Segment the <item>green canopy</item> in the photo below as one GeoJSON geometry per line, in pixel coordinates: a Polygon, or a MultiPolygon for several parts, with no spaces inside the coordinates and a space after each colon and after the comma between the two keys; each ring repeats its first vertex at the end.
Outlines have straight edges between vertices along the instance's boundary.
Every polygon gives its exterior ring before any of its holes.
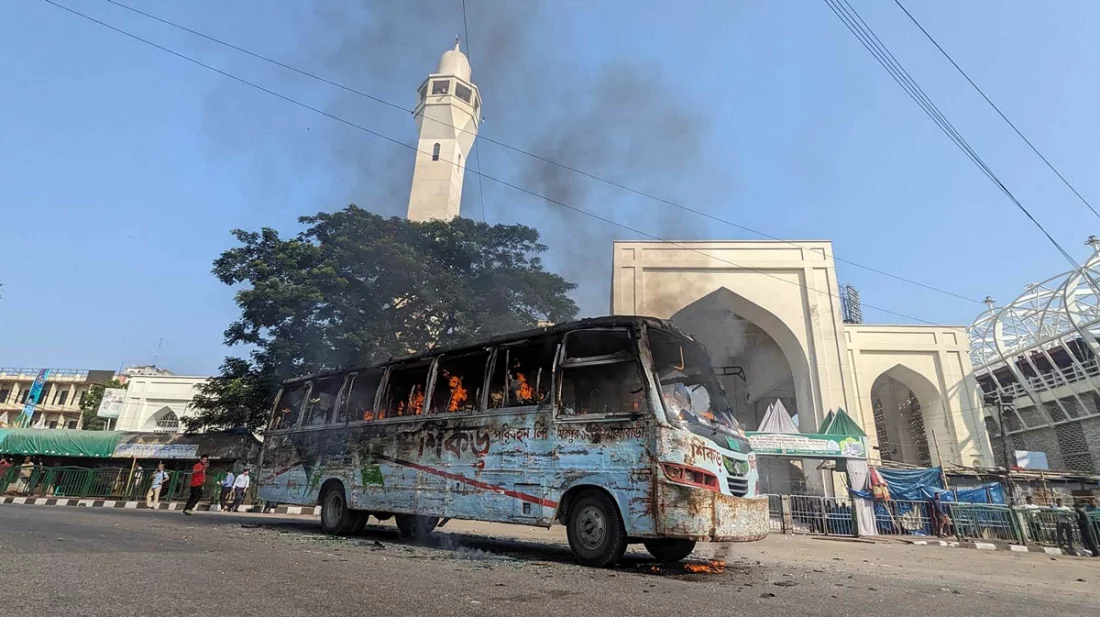
{"type": "Polygon", "coordinates": [[[835,416],[833,411],[829,410],[826,415],[821,424],[818,430],[818,434],[826,434],[834,420],[835,416]]]}
{"type": "Polygon", "coordinates": [[[850,436],[867,437],[866,433],[860,427],[842,408],[838,408],[835,414],[830,418],[827,417],[827,422],[819,432],[821,434],[837,436],[850,436]]]}
{"type": "Polygon", "coordinates": [[[35,455],[76,457],[112,458],[119,441],[123,437],[123,433],[111,431],[81,431],[65,429],[2,429],[0,433],[0,453],[15,455],[35,455]]]}

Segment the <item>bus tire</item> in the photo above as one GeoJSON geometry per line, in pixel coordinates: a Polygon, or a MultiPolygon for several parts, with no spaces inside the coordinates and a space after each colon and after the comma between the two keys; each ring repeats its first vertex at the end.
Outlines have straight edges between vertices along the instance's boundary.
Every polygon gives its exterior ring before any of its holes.
{"type": "Polygon", "coordinates": [[[395,522],[399,530],[399,535],[404,538],[410,538],[418,540],[425,538],[435,529],[439,521],[439,517],[432,517],[416,515],[409,515],[399,514],[395,516],[395,522]]]}
{"type": "Polygon", "coordinates": [[[353,531],[359,513],[349,507],[343,487],[339,483],[334,483],[325,489],[320,500],[322,508],[321,515],[321,524],[323,532],[333,535],[348,535],[353,531]]]}
{"type": "Polygon", "coordinates": [[[627,537],[619,511],[613,500],[604,491],[590,490],[580,495],[569,508],[567,534],[570,547],[575,557],[581,565],[592,567],[605,567],[616,564],[622,558],[627,546],[627,537]]]}
{"type": "Polygon", "coordinates": [[[356,515],[355,521],[351,529],[351,535],[362,535],[364,532],[368,522],[369,517],[369,513],[364,511],[354,511],[356,515]]]}
{"type": "Polygon", "coordinates": [[[664,563],[674,563],[682,560],[692,553],[696,545],[695,541],[689,540],[663,538],[659,539],[647,539],[642,542],[649,553],[658,560],[664,563]]]}

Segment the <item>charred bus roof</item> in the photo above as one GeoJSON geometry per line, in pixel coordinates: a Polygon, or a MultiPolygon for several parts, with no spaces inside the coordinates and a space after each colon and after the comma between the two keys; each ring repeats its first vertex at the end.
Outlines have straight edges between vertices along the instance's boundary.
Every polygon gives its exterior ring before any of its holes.
{"type": "Polygon", "coordinates": [[[564,333],[580,329],[593,328],[603,328],[645,325],[663,330],[701,345],[698,341],[668,320],[643,316],[602,316],[504,334],[472,342],[441,347],[434,349],[401,356],[393,356],[385,361],[291,378],[281,382],[285,385],[361,370],[432,358],[443,354],[477,350],[484,347],[523,341],[534,337],[564,333]]]}

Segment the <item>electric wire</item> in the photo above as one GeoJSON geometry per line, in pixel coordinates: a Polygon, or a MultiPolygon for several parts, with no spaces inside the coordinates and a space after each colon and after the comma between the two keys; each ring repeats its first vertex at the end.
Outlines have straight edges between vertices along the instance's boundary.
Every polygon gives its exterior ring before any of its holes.
{"type": "MultiPolygon", "coordinates": [[[[41,0],[48,4],[181,59],[226,77],[242,84],[366,133],[407,149],[422,153],[418,148],[273,90],[186,55],[88,15],[52,0],[41,0]]],[[[702,250],[680,242],[673,241],[611,219],[482,172],[474,172],[486,179],[522,193],[659,242],[701,255],[709,259],[755,273],[802,288],[809,292],[841,300],[841,296],[826,290],[819,290],[802,283],[707,253],[702,250]]],[[[937,327],[949,327],[893,310],[863,302],[865,307],[916,322],[937,327]]]]}
{"type": "MultiPolygon", "coordinates": [[[[656,195],[554,160],[492,138],[478,134],[478,142],[484,141],[514,152],[653,201],[772,240],[799,247],[796,242],[769,234],[695,208],[690,207],[656,195]]],[[[296,67],[231,43],[130,6],[115,0],[103,0],[111,4],[247,55],[339,89],[400,111],[411,113],[415,111],[366,92],[296,67]]],[[[834,254],[826,254],[836,261],[885,277],[976,304],[982,304],[980,300],[932,285],[907,278],[870,266],[840,257],[834,254]]],[[[467,129],[451,125],[441,120],[425,117],[429,120],[461,132],[474,132],[467,129]]],[[[480,171],[480,147],[475,145],[475,161],[480,171]]],[[[482,177],[479,173],[479,189],[483,188],[482,177]]],[[[467,32],[467,48],[469,51],[469,38],[467,32]]],[[[483,220],[484,216],[484,202],[482,197],[483,220]]]]}

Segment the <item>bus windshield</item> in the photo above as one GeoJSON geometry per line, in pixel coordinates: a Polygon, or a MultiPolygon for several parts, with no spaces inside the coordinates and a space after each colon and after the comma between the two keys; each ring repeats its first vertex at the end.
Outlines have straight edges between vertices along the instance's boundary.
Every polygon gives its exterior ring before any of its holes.
{"type": "Polygon", "coordinates": [[[673,426],[681,426],[695,433],[711,438],[721,434],[738,436],[743,434],[723,391],[714,373],[707,355],[698,344],[664,332],[650,328],[648,332],[654,368],[659,381],[666,414],[673,426]]]}

